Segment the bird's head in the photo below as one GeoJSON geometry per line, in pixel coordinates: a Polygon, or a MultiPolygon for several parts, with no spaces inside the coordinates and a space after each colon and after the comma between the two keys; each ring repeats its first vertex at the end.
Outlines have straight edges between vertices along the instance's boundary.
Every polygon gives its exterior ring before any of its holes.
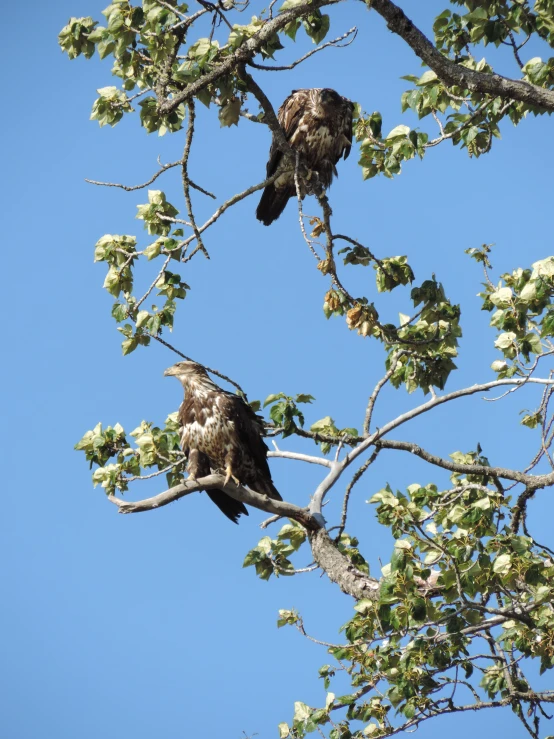
{"type": "Polygon", "coordinates": [[[320,99],[322,105],[327,106],[338,105],[341,101],[341,97],[335,90],[328,88],[323,88],[320,93],[320,99]]]}
{"type": "Polygon", "coordinates": [[[183,385],[192,380],[208,379],[207,373],[203,366],[191,361],[183,361],[177,363],[165,370],[164,376],[175,376],[183,385]]]}

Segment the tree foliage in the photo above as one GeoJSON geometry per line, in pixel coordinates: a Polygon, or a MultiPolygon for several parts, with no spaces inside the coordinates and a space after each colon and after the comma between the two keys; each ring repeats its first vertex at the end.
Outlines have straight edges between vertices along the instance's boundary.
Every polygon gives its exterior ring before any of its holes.
{"type": "MultiPolygon", "coordinates": [[[[527,667],[535,659],[542,673],[554,667],[554,567],[551,550],[536,541],[526,522],[526,503],[539,491],[554,484],[550,449],[554,435],[550,404],[554,382],[544,360],[554,352],[554,256],[494,276],[490,244],[467,250],[484,274],[480,297],[493,329],[488,350],[494,379],[466,388],[444,391],[453,382],[463,313],[434,274],[417,282],[406,255],[377,255],[355,238],[335,231],[329,199],[318,183],[316,173],[311,186],[320,209],[318,217],[305,217],[298,183],[299,236],[312,252],[325,286],[322,292],[324,317],[343,320],[347,329],[374,343],[374,354],[383,351],[383,377],[372,391],[362,420],[340,429],[331,416],[304,419],[314,398],[309,394],[270,393],[266,399],[268,435],[312,439],[314,455],[276,451],[274,455],[320,465],[326,472],[316,490],[305,493],[309,509],[265,498],[232,483],[224,489],[233,497],[288,520],[274,537],[264,536],[244,559],[262,579],[295,574],[297,553],[310,547],[313,563],[355,601],[353,616],[343,628],[343,643],[326,647],[334,661],[319,670],[328,695],[324,706],[314,707],[297,701],[293,717],[279,725],[279,736],[299,738],[317,730],[332,739],[391,736],[444,713],[509,706],[531,736],[539,738],[546,704],[554,702],[554,692],[534,689],[527,667]],[[391,438],[392,431],[442,405],[473,394],[503,388],[510,393],[525,385],[540,390],[535,409],[523,409],[521,423],[538,435],[537,453],[524,471],[491,465],[480,449],[454,451],[447,460],[415,444],[391,438]],[[415,454],[428,463],[430,473],[450,472],[449,486],[411,484],[404,492],[384,487],[371,499],[379,523],[391,531],[396,542],[379,579],[372,577],[356,537],[347,534],[349,499],[357,482],[384,449],[415,454]],[[385,384],[413,393],[419,389],[429,398],[377,429],[372,422],[374,408],[385,384]],[[329,490],[348,476],[341,517],[332,539],[321,510],[329,490]],[[392,290],[411,284],[410,299],[397,323],[381,318],[392,290]],[[348,287],[349,268],[375,270],[375,289],[368,295],[354,295],[348,287]],[[352,692],[338,696],[330,690],[338,669],[349,677],[352,692]]],[[[143,190],[171,169],[180,168],[184,202],[171,204],[162,189],[149,189],[136,206],[146,236],[104,234],[95,245],[94,259],[107,265],[104,287],[114,299],[112,311],[126,355],[155,340],[185,358],[167,339],[180,304],[191,288],[181,279],[181,267],[199,254],[208,255],[205,233],[237,203],[268,185],[265,179],[217,206],[205,223],[197,224],[190,191],[214,197],[189,177],[188,160],[195,137],[195,106],[200,102],[217,115],[221,126],[266,124],[300,181],[307,176],[279,127],[274,108],[254,76],[260,70],[292,69],[313,54],[355,41],[356,29],[326,42],[332,22],[325,10],[338,0],[286,0],[278,9],[273,2],[248,20],[249,2],[199,0],[199,10],[173,0],[145,0],[136,6],[125,0],[115,0],[104,11],[102,24],[90,17],[71,18],[58,37],[69,58],[110,57],[117,84],[99,88],[90,119],[112,127],[134,111],[145,132],[182,136],[183,158],[160,168],[146,184],[123,189],[143,190]],[[279,53],[293,44],[304,33],[316,46],[292,64],[278,66],[279,53]],[[135,269],[143,263],[152,276],[145,291],[136,291],[135,269]]],[[[422,129],[401,123],[384,133],[381,114],[357,106],[354,128],[363,179],[398,176],[409,161],[448,141],[471,157],[487,155],[504,124],[519,125],[525,116],[550,114],[554,108],[554,2],[550,0],[455,0],[433,21],[434,42],[429,41],[391,0],[367,0],[371,16],[380,15],[428,67],[422,74],[407,74],[400,110],[416,113],[422,129]],[[501,75],[495,66],[506,62],[495,50],[507,46],[520,73],[517,79],[501,75]],[[525,57],[526,49],[542,46],[543,56],[525,57]]],[[[77,445],[93,468],[93,478],[124,513],[153,508],[198,490],[222,486],[222,478],[214,474],[200,482],[187,480],[175,413],[160,427],[144,420],[128,436],[120,425],[88,431],[77,445]],[[164,474],[170,489],[151,501],[125,502],[116,497],[137,480],[164,474]]],[[[292,625],[305,632],[300,614],[282,609],[278,626],[292,625]]],[[[237,382],[212,370],[245,395],[237,382]]]]}

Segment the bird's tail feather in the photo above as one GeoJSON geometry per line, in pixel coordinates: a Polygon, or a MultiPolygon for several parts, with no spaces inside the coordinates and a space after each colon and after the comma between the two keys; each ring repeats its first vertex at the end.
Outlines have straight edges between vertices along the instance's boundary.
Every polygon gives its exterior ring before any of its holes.
{"type": "Polygon", "coordinates": [[[237,525],[240,515],[249,515],[247,510],[243,503],[232,498],[224,492],[216,489],[217,490],[208,490],[206,491],[209,497],[215,505],[219,508],[222,513],[237,525]]]}
{"type": "Polygon", "coordinates": [[[294,196],[295,192],[295,187],[284,187],[277,189],[273,183],[265,187],[256,212],[256,216],[264,225],[268,226],[280,216],[284,210],[290,197],[294,196]]]}
{"type": "Polygon", "coordinates": [[[283,501],[282,497],[274,485],[271,479],[266,477],[259,477],[256,481],[255,485],[252,486],[255,491],[261,494],[264,494],[275,500],[283,501]]]}

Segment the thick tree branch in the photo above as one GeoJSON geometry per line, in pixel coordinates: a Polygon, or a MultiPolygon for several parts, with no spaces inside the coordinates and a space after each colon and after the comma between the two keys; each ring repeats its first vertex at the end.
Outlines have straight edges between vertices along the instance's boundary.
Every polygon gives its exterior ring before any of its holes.
{"type": "Polygon", "coordinates": [[[437,456],[425,450],[416,443],[384,439],[376,441],[375,446],[380,449],[390,449],[407,451],[434,465],[456,473],[476,475],[481,474],[486,476],[507,479],[533,486],[533,491],[538,487],[554,484],[554,473],[539,476],[526,474],[507,468],[478,465],[461,464],[437,456]]]}
{"type": "Polygon", "coordinates": [[[231,482],[224,486],[224,476],[213,474],[196,480],[188,480],[153,497],[134,502],[123,500],[111,495],[108,499],[118,507],[119,513],[128,514],[153,510],[174,502],[191,493],[214,489],[224,490],[229,496],[248,505],[279,516],[291,518],[302,524],[307,530],[314,560],[326,573],[331,581],[339,585],[342,591],[356,599],[365,598],[378,598],[379,582],[356,569],[348,558],[338,550],[316,516],[311,515],[308,510],[287,502],[274,500],[231,482]]]}
{"type": "Polygon", "coordinates": [[[379,581],[356,569],[350,560],[338,550],[325,529],[320,529],[309,531],[308,535],[314,560],[325,572],[331,581],[337,584],[343,592],[358,600],[365,598],[377,600],[379,596],[379,581]]]}
{"type": "MultiPolygon", "coordinates": [[[[438,406],[456,399],[482,392],[486,392],[500,386],[520,386],[528,383],[546,385],[554,385],[554,380],[550,379],[534,378],[524,377],[526,378],[508,378],[492,381],[488,383],[478,384],[439,396],[435,396],[430,400],[408,411],[382,426],[348,453],[341,463],[336,463],[326,477],[320,484],[314,494],[310,506],[310,511],[314,514],[321,514],[324,499],[328,491],[333,487],[347,467],[359,456],[373,446],[391,431],[438,406]]],[[[537,489],[554,484],[554,472],[547,475],[527,476],[521,481],[537,489]]],[[[485,468],[489,474],[494,475],[494,468],[485,468]]],[[[473,472],[477,469],[472,467],[473,472]]]]}
{"type": "Polygon", "coordinates": [[[277,501],[242,486],[238,486],[231,482],[226,485],[224,475],[213,474],[196,480],[188,480],[161,493],[150,498],[135,502],[125,501],[114,496],[109,496],[109,500],[117,506],[120,513],[126,514],[148,511],[167,505],[191,493],[215,489],[223,490],[231,497],[246,504],[264,511],[297,520],[309,530],[319,528],[320,524],[305,509],[284,501],[277,501]]]}
{"type": "Polygon", "coordinates": [[[269,21],[253,36],[247,40],[230,56],[213,70],[187,86],[184,90],[176,94],[170,99],[159,101],[159,115],[167,115],[172,112],[182,103],[196,95],[208,86],[224,76],[234,71],[239,64],[243,64],[251,60],[269,40],[273,34],[281,30],[292,21],[305,15],[313,13],[316,9],[326,6],[336,4],[342,0],[309,0],[281,14],[269,21]]]}
{"type": "Polygon", "coordinates": [[[459,65],[445,57],[413,23],[398,6],[389,0],[366,0],[368,7],[372,8],[385,19],[390,30],[400,36],[412,49],[437,75],[447,86],[457,86],[472,91],[520,101],[528,105],[540,107],[554,112],[554,91],[540,87],[524,81],[510,79],[497,74],[478,72],[459,65]]]}

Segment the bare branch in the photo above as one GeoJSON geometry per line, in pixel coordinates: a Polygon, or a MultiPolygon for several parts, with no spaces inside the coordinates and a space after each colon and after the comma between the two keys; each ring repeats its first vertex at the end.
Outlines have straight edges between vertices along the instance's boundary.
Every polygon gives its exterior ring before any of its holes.
{"type": "Polygon", "coordinates": [[[254,68],[266,71],[281,71],[293,69],[311,56],[328,47],[332,46],[338,48],[343,48],[348,46],[353,43],[357,35],[358,31],[357,27],[353,27],[341,36],[331,41],[329,41],[317,47],[304,55],[290,65],[276,66],[264,65],[249,61],[248,64],[254,68]],[[347,43],[341,44],[340,42],[352,35],[352,37],[347,43]]]}
{"type": "MultiPolygon", "coordinates": [[[[509,479],[520,483],[529,484],[537,478],[533,476],[506,468],[477,465],[462,464],[441,458],[428,452],[415,443],[391,440],[387,439],[380,439],[374,443],[379,449],[391,449],[407,451],[434,465],[453,472],[461,474],[469,474],[476,475],[480,474],[491,477],[494,476],[504,479],[509,479]]],[[[552,475],[552,480],[554,483],[554,475],[552,475]]]]}
{"type": "Polygon", "coordinates": [[[218,370],[209,367],[201,362],[186,355],[179,350],[160,336],[147,332],[148,337],[149,336],[185,360],[194,362],[203,366],[206,371],[219,377],[227,382],[236,388],[241,396],[242,396],[246,399],[247,395],[238,383],[218,370]]]}
{"type": "MultiPolygon", "coordinates": [[[[311,514],[321,514],[323,501],[328,491],[333,487],[344,471],[359,455],[363,453],[391,431],[418,416],[429,411],[438,406],[456,399],[487,391],[502,386],[516,386],[525,382],[534,384],[549,385],[554,384],[554,380],[537,378],[507,378],[486,383],[478,384],[440,396],[436,396],[425,403],[401,415],[386,424],[365,439],[356,447],[348,453],[341,463],[335,465],[327,476],[320,484],[312,497],[310,508],[311,514]]],[[[539,488],[554,484],[554,474],[533,476],[509,470],[503,470],[508,476],[512,475],[511,479],[539,488]]],[[[485,468],[485,474],[495,475],[495,468],[485,468]]],[[[477,471],[477,467],[472,467],[473,472],[477,471]]]]}
{"type": "MultiPolygon", "coordinates": [[[[203,225],[198,228],[199,233],[202,233],[221,217],[226,210],[255,192],[264,188],[275,180],[278,175],[277,173],[254,186],[251,186],[242,192],[235,195],[221,205],[203,225]]],[[[190,261],[200,248],[198,245],[190,254],[183,257],[181,261],[186,262],[190,261]]],[[[180,247],[187,247],[196,237],[195,233],[179,244],[180,247]]]]}
{"type": "Polygon", "coordinates": [[[385,375],[379,381],[375,387],[369,399],[366,411],[363,429],[364,437],[369,434],[373,410],[379,394],[382,389],[389,380],[396,370],[399,358],[406,352],[402,352],[395,353],[391,358],[391,363],[389,368],[385,375]]]}
{"type": "Polygon", "coordinates": [[[185,496],[195,492],[216,489],[222,490],[231,497],[235,499],[258,509],[297,520],[309,530],[320,528],[319,524],[309,513],[305,508],[301,508],[291,503],[275,500],[244,487],[235,485],[232,481],[226,485],[224,475],[213,474],[193,481],[188,480],[153,497],[134,502],[122,500],[114,496],[109,496],[109,500],[117,506],[120,513],[127,514],[153,510],[164,506],[176,501],[185,496]]]}
{"type": "Polygon", "coordinates": [[[354,487],[359,480],[375,460],[379,453],[380,449],[376,448],[373,453],[362,465],[356,472],[346,489],[343,501],[343,505],[340,524],[338,533],[335,538],[335,542],[339,540],[346,526],[349,498],[354,487]]]}
{"type": "Polygon", "coordinates": [[[187,131],[185,145],[182,162],[182,181],[187,211],[197,242],[198,246],[208,260],[209,254],[202,241],[201,235],[196,224],[194,216],[190,194],[190,181],[188,175],[188,161],[194,133],[195,109],[194,101],[192,99],[187,101],[189,117],[189,123],[187,131]]]}
{"type": "Polygon", "coordinates": [[[327,459],[320,457],[312,456],[300,453],[277,450],[268,452],[267,457],[283,458],[300,461],[323,466],[330,468],[334,463],[327,459]]]}
{"type": "Polygon", "coordinates": [[[134,186],[128,186],[118,183],[104,182],[84,178],[86,182],[94,185],[119,188],[129,192],[142,189],[153,183],[159,176],[169,169],[177,166],[182,165],[182,159],[160,167],[162,168],[156,172],[149,180],[142,184],[134,186]]]}

